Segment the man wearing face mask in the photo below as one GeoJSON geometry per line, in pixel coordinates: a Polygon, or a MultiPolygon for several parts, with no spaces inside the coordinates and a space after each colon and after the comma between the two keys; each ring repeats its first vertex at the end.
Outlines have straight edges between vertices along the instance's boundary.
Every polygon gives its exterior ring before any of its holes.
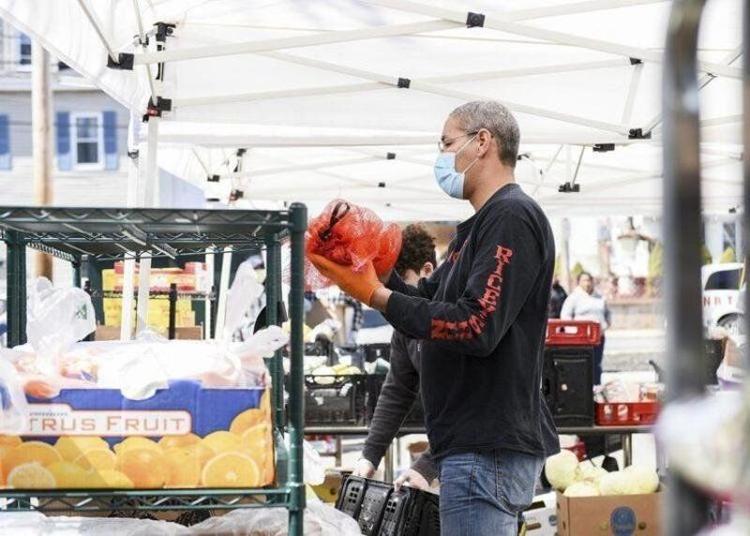
{"type": "Polygon", "coordinates": [[[444,125],[434,172],[439,186],[450,196],[469,200],[476,214],[459,225],[446,262],[428,278],[410,287],[394,273],[382,284],[370,263],[358,272],[317,256],[310,257],[319,270],[356,298],[383,312],[387,320],[399,331],[422,342],[420,387],[425,408],[425,422],[434,459],[438,461],[441,490],[441,532],[449,536],[516,535],[518,514],[532,502],[535,484],[545,458],[560,449],[551,416],[541,393],[542,356],[555,253],[552,233],[547,218],[537,203],[523,192],[513,179],[521,133],[513,116],[503,105],[489,100],[464,104],[451,112],[444,125]]]}

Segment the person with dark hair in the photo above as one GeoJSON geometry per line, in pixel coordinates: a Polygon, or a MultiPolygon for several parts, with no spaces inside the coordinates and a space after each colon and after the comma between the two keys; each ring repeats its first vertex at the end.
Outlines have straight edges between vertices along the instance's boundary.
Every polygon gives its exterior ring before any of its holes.
{"type": "Polygon", "coordinates": [[[568,295],[564,288],[560,283],[559,278],[555,277],[552,285],[549,304],[548,314],[548,318],[553,318],[555,319],[560,318],[562,307],[568,295]]]}
{"type": "Polygon", "coordinates": [[[577,281],[578,285],[564,303],[560,315],[560,319],[575,320],[586,320],[599,322],[601,331],[601,341],[594,349],[594,367],[593,376],[595,385],[600,385],[602,373],[603,350],[605,342],[605,332],[611,324],[611,314],[605,299],[594,291],[594,280],[590,273],[583,271],[578,276],[577,281]]]}
{"type": "Polygon", "coordinates": [[[353,296],[381,312],[395,329],[420,342],[421,369],[420,386],[431,453],[439,465],[441,534],[453,536],[517,536],[519,514],[532,502],[536,484],[546,457],[559,452],[559,439],[541,389],[547,311],[554,269],[555,249],[551,226],[540,206],[516,183],[514,173],[520,141],[519,126],[508,108],[492,100],[465,103],[451,112],[444,124],[434,167],[436,183],[448,196],[469,201],[476,214],[459,224],[446,261],[429,278],[421,279],[416,286],[405,283],[395,271],[381,280],[370,262],[358,271],[316,255],[308,256],[318,270],[353,296]]]}
{"type": "MultiPolygon", "coordinates": [[[[376,469],[418,396],[420,371],[419,342],[395,330],[391,339],[390,358],[390,368],[379,396],[361,458],[357,463],[354,474],[369,478],[373,476],[376,469]]],[[[437,265],[434,239],[421,225],[413,224],[406,227],[403,232],[402,247],[394,269],[407,284],[416,284],[420,278],[430,277],[437,265]]],[[[437,476],[437,469],[428,449],[395,482],[396,487],[405,484],[426,490],[437,476]]]]}

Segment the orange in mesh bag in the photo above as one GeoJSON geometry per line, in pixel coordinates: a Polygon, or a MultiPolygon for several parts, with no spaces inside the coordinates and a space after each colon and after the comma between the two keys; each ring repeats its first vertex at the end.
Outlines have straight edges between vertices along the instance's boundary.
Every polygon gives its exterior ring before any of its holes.
{"type": "MultiPolygon", "coordinates": [[[[370,260],[379,276],[385,274],[392,270],[400,253],[402,236],[400,228],[395,224],[385,224],[372,210],[338,199],[329,203],[321,214],[310,221],[306,235],[306,252],[323,256],[338,264],[351,266],[356,272],[370,260]]],[[[317,271],[310,261],[306,261],[306,286],[313,290],[330,286],[331,282],[317,271]]]]}

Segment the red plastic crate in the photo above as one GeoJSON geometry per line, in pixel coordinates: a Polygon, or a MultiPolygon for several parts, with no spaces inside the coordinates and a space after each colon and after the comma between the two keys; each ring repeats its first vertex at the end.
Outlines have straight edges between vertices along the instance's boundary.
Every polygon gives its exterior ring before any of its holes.
{"type": "Polygon", "coordinates": [[[601,340],[601,331],[599,323],[594,321],[572,320],[548,319],[545,344],[548,346],[595,346],[599,344],[601,340]]]}
{"type": "Polygon", "coordinates": [[[641,425],[652,424],[656,421],[659,409],[659,403],[654,401],[647,402],[623,403],[595,403],[595,424],[605,426],[618,426],[641,425]]]}

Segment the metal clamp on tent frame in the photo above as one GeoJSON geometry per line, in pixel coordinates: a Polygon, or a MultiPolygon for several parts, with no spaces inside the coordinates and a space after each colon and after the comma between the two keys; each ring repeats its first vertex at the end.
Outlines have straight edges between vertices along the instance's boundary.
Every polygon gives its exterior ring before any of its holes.
{"type": "Polygon", "coordinates": [[[118,55],[118,62],[113,61],[112,57],[108,55],[107,58],[107,67],[112,69],[119,70],[128,70],[132,71],[134,67],[134,53],[129,53],[120,52],[118,55]]]}
{"type": "Polygon", "coordinates": [[[144,116],[143,120],[147,122],[150,117],[162,117],[163,112],[167,112],[171,111],[172,107],[172,100],[164,98],[159,96],[155,105],[150,98],[146,113],[144,116]]]}
{"type": "Polygon", "coordinates": [[[466,28],[479,27],[483,27],[485,20],[485,15],[481,13],[468,12],[466,22],[466,28]]]}

